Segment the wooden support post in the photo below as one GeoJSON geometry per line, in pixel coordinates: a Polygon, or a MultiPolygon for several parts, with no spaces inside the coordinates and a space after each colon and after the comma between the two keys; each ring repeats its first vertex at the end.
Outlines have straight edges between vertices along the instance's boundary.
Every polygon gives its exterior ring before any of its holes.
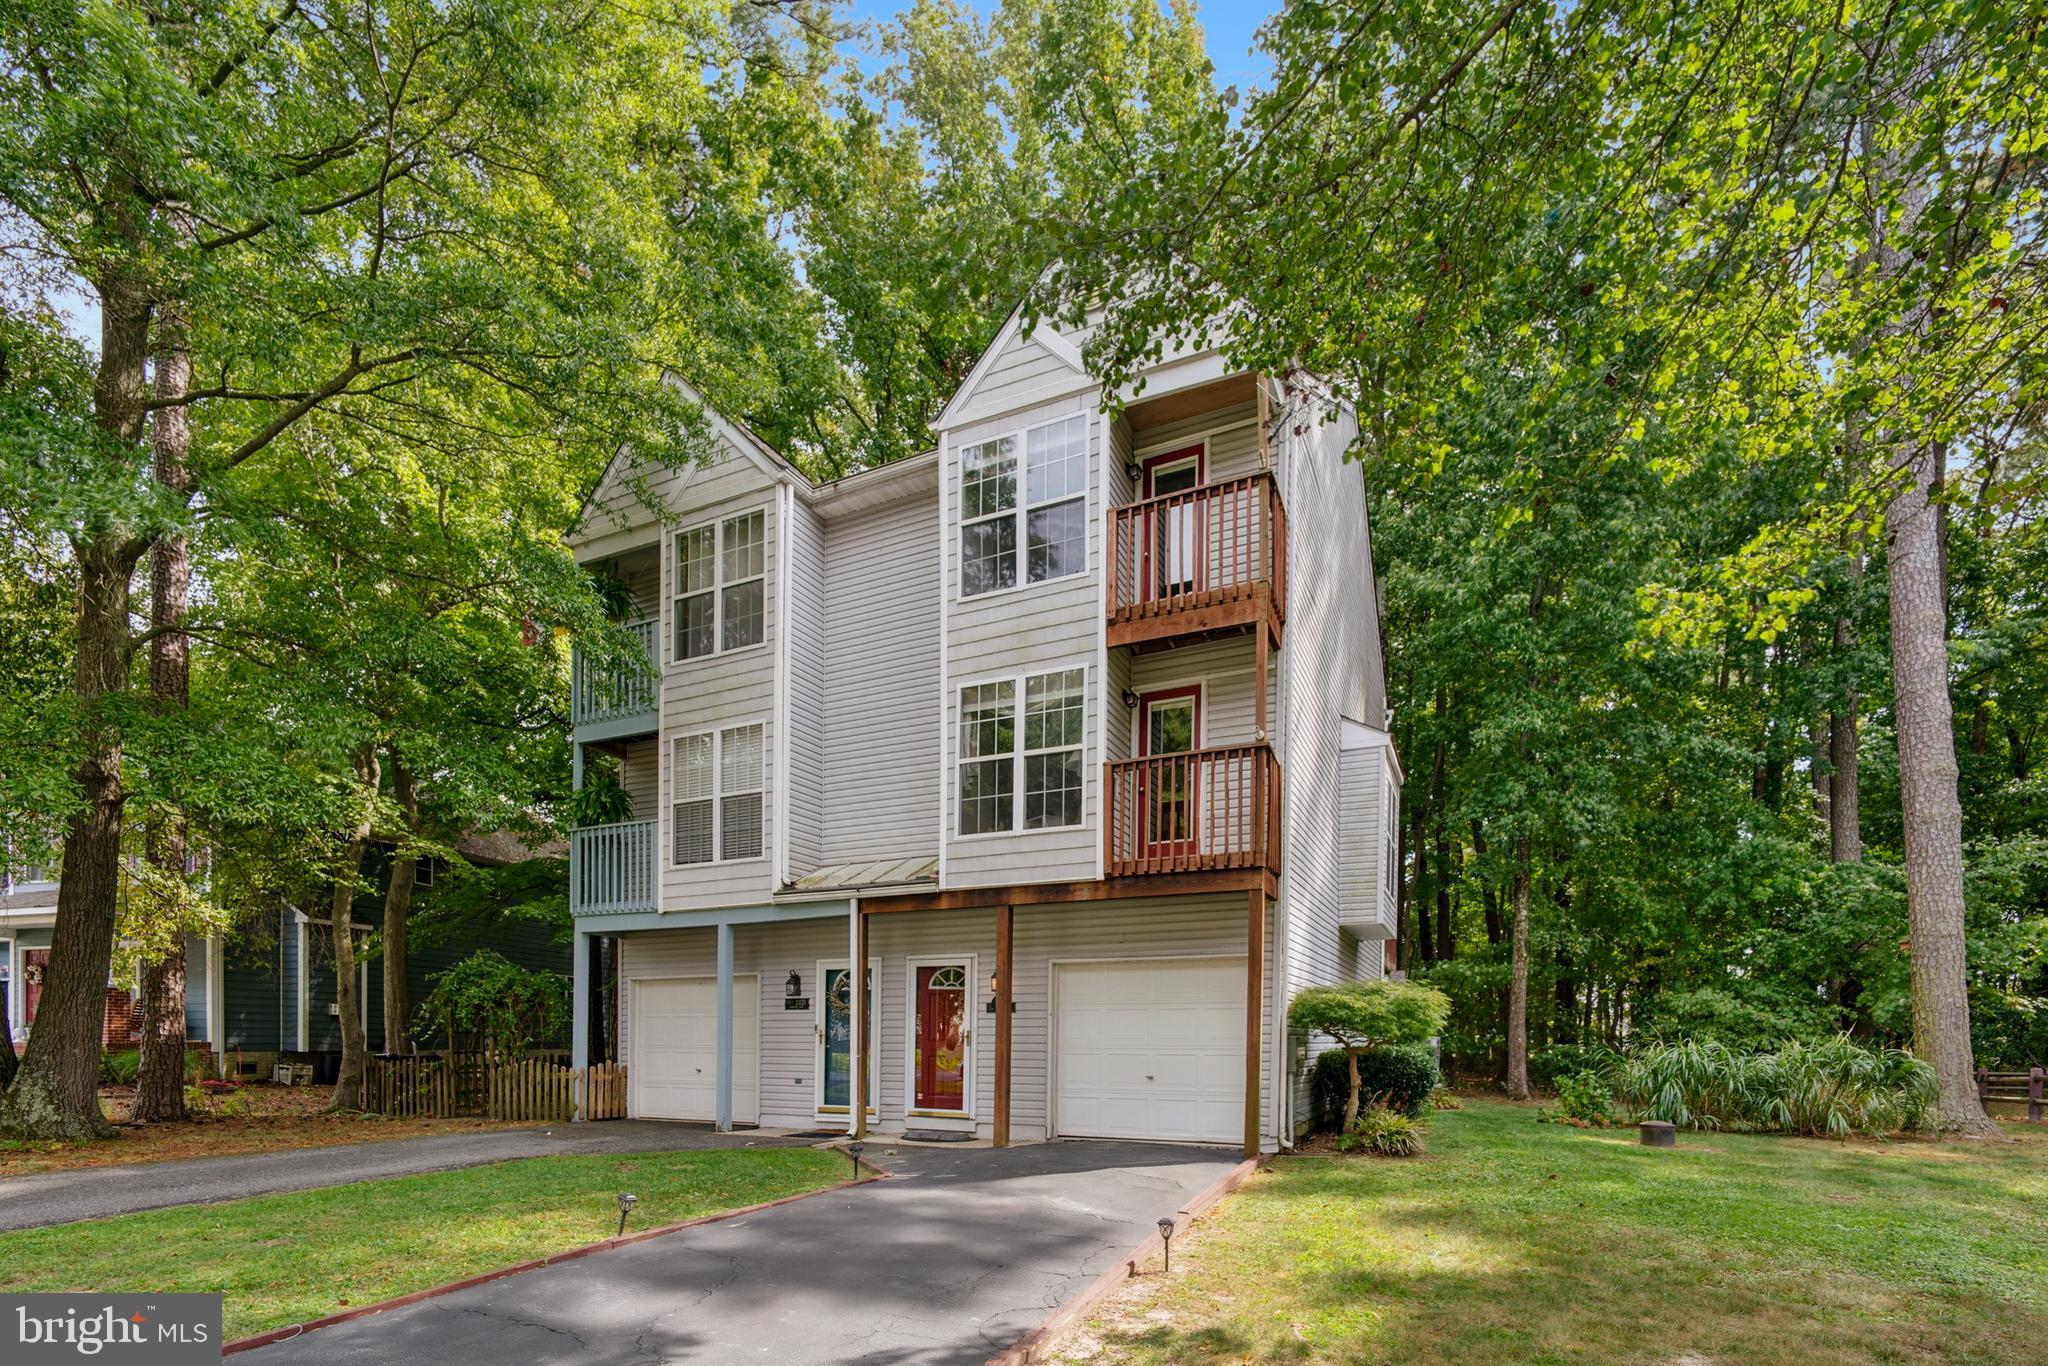
{"type": "Polygon", "coordinates": [[[1269,723],[1269,701],[1270,647],[1268,630],[1263,620],[1254,626],[1255,647],[1255,737],[1259,743],[1271,743],[1269,723]]]}
{"type": "Polygon", "coordinates": [[[849,1132],[856,1139],[865,1138],[869,1087],[868,1064],[870,1045],[868,1037],[870,1019],[868,994],[869,916],[856,905],[854,936],[854,956],[850,971],[850,1035],[853,1048],[852,1091],[848,1098],[850,1111],[849,1132]]]}
{"type": "Polygon", "coordinates": [[[1266,906],[1263,888],[1248,892],[1244,1119],[1245,1123],[1244,1155],[1256,1159],[1260,1151],[1262,1106],[1261,1101],[1261,1063],[1263,1051],[1264,985],[1264,961],[1266,906]]]}
{"type": "Polygon", "coordinates": [[[1004,904],[996,910],[996,981],[993,999],[995,1014],[993,1147],[1006,1147],[1009,1141],[1012,1070],[1013,952],[1013,907],[1004,904]]]}

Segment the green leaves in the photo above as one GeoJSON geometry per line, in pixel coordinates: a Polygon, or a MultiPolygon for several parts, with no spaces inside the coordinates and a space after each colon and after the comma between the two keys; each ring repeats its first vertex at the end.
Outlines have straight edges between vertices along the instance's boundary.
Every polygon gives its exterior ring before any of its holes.
{"type": "Polygon", "coordinates": [[[1450,999],[1434,988],[1413,982],[1378,980],[1327,987],[1307,988],[1296,994],[1289,1006],[1288,1019],[1293,1028],[1326,1034],[1347,1047],[1361,1048],[1423,1042],[1440,1032],[1450,1012],[1450,999]]]}

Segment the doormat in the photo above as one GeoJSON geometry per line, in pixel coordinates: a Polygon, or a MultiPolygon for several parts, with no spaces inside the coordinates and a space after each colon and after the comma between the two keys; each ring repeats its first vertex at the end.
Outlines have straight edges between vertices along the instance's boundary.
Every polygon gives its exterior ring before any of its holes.
{"type": "Polygon", "coordinates": [[[975,1135],[964,1131],[941,1131],[908,1129],[901,1135],[905,1141],[925,1143],[960,1143],[973,1141],[975,1135]]]}
{"type": "Polygon", "coordinates": [[[815,1130],[794,1131],[786,1136],[794,1138],[837,1138],[845,1136],[846,1131],[842,1129],[813,1129],[815,1130]]]}

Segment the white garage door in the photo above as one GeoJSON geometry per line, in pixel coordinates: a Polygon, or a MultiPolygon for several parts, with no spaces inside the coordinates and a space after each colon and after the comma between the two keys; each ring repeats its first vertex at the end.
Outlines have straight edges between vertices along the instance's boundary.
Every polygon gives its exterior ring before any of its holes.
{"type": "Polygon", "coordinates": [[[1235,1142],[1244,1136],[1244,962],[1243,958],[1073,964],[1055,967],[1056,1026],[1055,1095],[1056,1130],[1060,1135],[1235,1142]]]}
{"type": "MultiPolygon", "coordinates": [[[[716,979],[702,978],[634,979],[630,984],[631,1017],[628,1079],[633,1117],[711,1121],[716,1119],[716,979]]],[[[758,1123],[758,977],[734,976],[733,1118],[736,1123],[758,1123]]]]}

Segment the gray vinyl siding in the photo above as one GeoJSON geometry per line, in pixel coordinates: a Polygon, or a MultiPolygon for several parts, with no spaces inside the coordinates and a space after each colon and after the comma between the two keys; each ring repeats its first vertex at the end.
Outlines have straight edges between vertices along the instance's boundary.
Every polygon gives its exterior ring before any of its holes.
{"type": "MultiPolygon", "coordinates": [[[[1164,687],[1198,684],[1203,686],[1200,743],[1204,748],[1255,743],[1257,728],[1255,642],[1246,634],[1179,646],[1172,649],[1132,656],[1130,664],[1130,687],[1140,695],[1164,687]]],[[[1131,708],[1124,710],[1127,731],[1136,723],[1131,708]]],[[[1269,718],[1274,705],[1269,677],[1269,718]]]]}
{"type": "Polygon", "coordinates": [[[946,419],[952,428],[1028,408],[1075,392],[1095,390],[1092,381],[1041,345],[1019,334],[1010,338],[982,374],[979,381],[946,419]]]}
{"type": "Polygon", "coordinates": [[[1137,437],[1137,449],[1149,456],[1161,454],[1183,446],[1206,444],[1204,480],[1213,483],[1257,472],[1261,465],[1257,423],[1257,406],[1255,401],[1218,409],[1147,429],[1137,437]]]}
{"type": "MultiPolygon", "coordinates": [[[[1089,960],[1244,956],[1246,907],[1240,895],[1017,908],[1013,932],[1016,1011],[1013,1015],[1012,1136],[1020,1142],[1045,1138],[1051,1110],[1050,1044],[1053,964],[1089,960]]],[[[875,1051],[877,1127],[893,1131],[905,1125],[911,1031],[909,961],[957,956],[973,958],[972,1060],[975,1130],[982,1138],[991,1135],[994,1098],[994,1033],[987,984],[995,962],[995,912],[980,911],[891,913],[871,919],[869,956],[878,962],[875,1051]]],[[[761,1124],[805,1128],[814,1124],[817,1057],[814,1011],[785,1012],[781,999],[788,972],[798,970],[807,997],[817,1004],[817,961],[846,962],[849,930],[844,917],[735,927],[734,972],[759,975],[761,1124]]],[[[715,975],[715,931],[706,927],[626,935],[621,959],[628,998],[621,1006],[622,1030],[629,1019],[634,978],[715,975]]],[[[1262,1112],[1271,1116],[1274,1091],[1270,1065],[1261,1071],[1262,1112]]],[[[1272,1057],[1271,1014],[1262,1043],[1262,1058],[1272,1057]]],[[[1266,991],[1271,999],[1271,920],[1269,916],[1266,991]]]]}
{"type": "Polygon", "coordinates": [[[655,820],[659,813],[659,769],[660,745],[656,736],[635,737],[619,745],[622,785],[632,800],[631,820],[655,820]]]}
{"type": "Polygon", "coordinates": [[[788,772],[786,810],[789,871],[793,877],[819,866],[828,820],[825,808],[827,791],[826,752],[829,733],[826,713],[833,684],[827,683],[828,588],[826,530],[815,512],[802,500],[791,500],[788,601],[790,618],[787,648],[788,688],[788,772]]]}
{"type": "MultiPolygon", "coordinates": [[[[848,956],[848,922],[843,915],[773,924],[744,925],[734,928],[734,973],[759,975],[759,997],[751,1006],[759,1012],[759,1123],[767,1127],[811,1128],[816,1122],[815,1098],[817,1057],[814,1011],[785,1011],[782,1000],[788,972],[798,971],[807,999],[818,1003],[817,963],[820,959],[844,963],[848,956]]],[[[624,986],[619,1012],[621,1057],[631,1059],[631,997],[636,977],[714,977],[716,970],[716,941],[713,927],[642,932],[621,938],[621,976],[624,986]]],[[[736,1012],[748,1004],[735,1000],[736,1012]]]]}
{"type": "Polygon", "coordinates": [[[665,534],[662,557],[662,691],[658,857],[661,904],[664,910],[694,910],[760,901],[773,891],[776,830],[782,807],[775,708],[775,674],[783,603],[779,588],[782,527],[779,486],[747,458],[734,453],[703,469],[691,469],[672,497],[679,531],[758,509],[764,513],[764,640],[758,645],[681,662],[673,661],[674,530],[665,534]],[[672,810],[674,743],[676,737],[755,723],[762,724],[764,753],[763,854],[757,859],[678,866],[673,864],[672,810]]]}
{"type": "Polygon", "coordinates": [[[1103,514],[1099,493],[1106,420],[1094,410],[1095,394],[1089,391],[998,420],[967,424],[946,432],[941,468],[945,529],[943,540],[944,590],[947,595],[944,725],[946,847],[944,873],[948,885],[966,886],[1087,879],[1098,875],[1100,836],[1098,817],[1103,725],[1101,644],[1104,622],[1100,537],[1103,514]],[[959,596],[958,470],[960,449],[975,442],[1075,414],[1089,418],[1089,462],[1086,527],[1087,573],[964,599],[959,596]],[[1071,667],[1086,668],[1089,700],[1085,710],[1083,823],[1055,830],[958,838],[955,792],[959,692],[963,686],[1071,667]]]}
{"type": "MultiPolygon", "coordinates": [[[[1339,927],[1343,832],[1339,807],[1342,717],[1362,717],[1374,694],[1376,613],[1373,604],[1361,467],[1343,458],[1356,426],[1347,415],[1325,424],[1308,412],[1289,427],[1283,480],[1290,527],[1288,620],[1281,696],[1286,736],[1283,825],[1286,850],[1282,889],[1287,939],[1286,1000],[1302,987],[1382,974],[1379,954],[1352,944],[1339,927]]],[[[1307,1116],[1306,1071],[1295,1075],[1294,1115],[1307,1116]]]]}
{"type": "Polygon", "coordinates": [[[1389,778],[1380,748],[1348,749],[1341,755],[1340,810],[1342,822],[1340,902],[1347,921],[1375,920],[1392,925],[1392,899],[1387,891],[1384,865],[1386,852],[1385,799],[1389,778]]]}
{"type": "Polygon", "coordinates": [[[825,820],[817,862],[826,865],[862,860],[929,858],[937,852],[940,791],[939,583],[940,533],[936,500],[928,483],[910,501],[833,521],[827,525],[822,700],[825,820]]]}
{"type": "MultiPolygon", "coordinates": [[[[1245,955],[1247,905],[1240,895],[1018,908],[1013,929],[1017,1008],[1013,1030],[1012,1134],[1021,1140],[1045,1137],[1050,1120],[1051,976],[1053,963],[1063,961],[1245,955]]],[[[1267,1117],[1262,1128],[1271,1128],[1273,1088],[1270,1063],[1261,1066],[1261,1114],[1267,1117]]],[[[1265,994],[1272,1001],[1272,919],[1268,918],[1265,994]]],[[[1272,1058],[1272,1011],[1264,1014],[1261,1060],[1272,1058]]]]}

